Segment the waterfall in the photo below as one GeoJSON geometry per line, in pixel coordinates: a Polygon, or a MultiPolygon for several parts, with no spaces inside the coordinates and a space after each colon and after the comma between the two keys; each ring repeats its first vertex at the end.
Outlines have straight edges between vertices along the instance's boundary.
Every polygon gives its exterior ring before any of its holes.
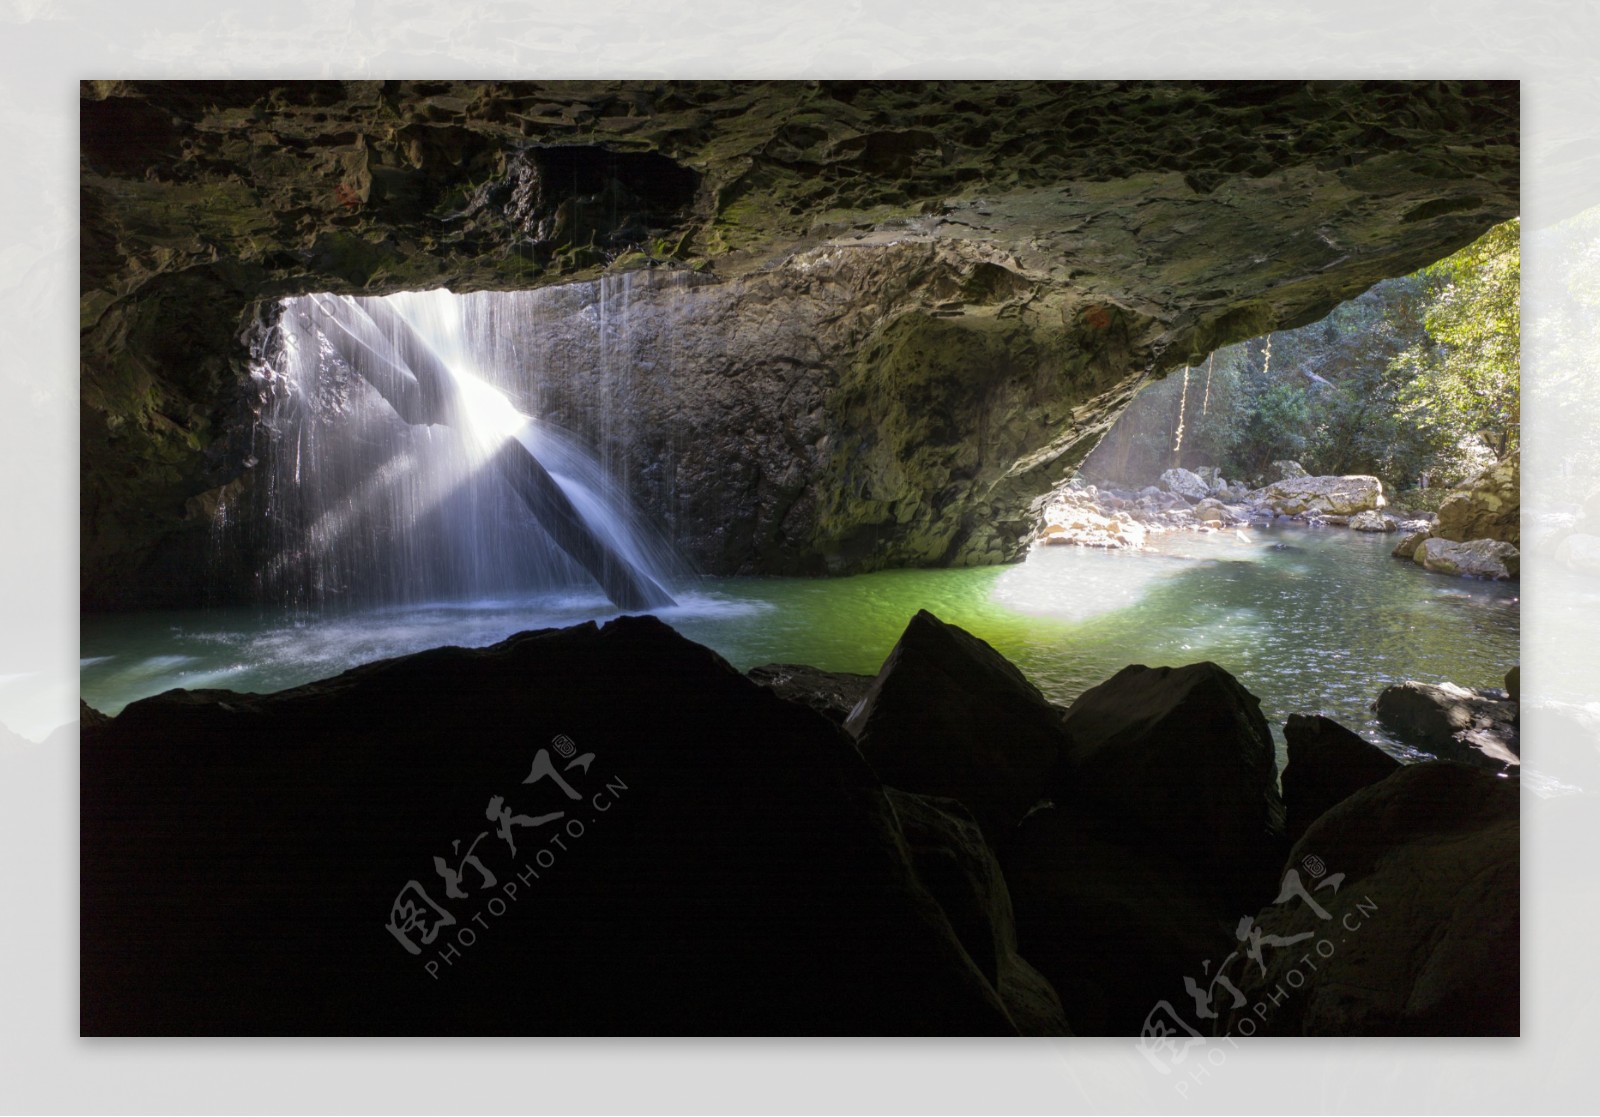
{"type": "MultiPolygon", "coordinates": [[[[539,335],[554,315],[570,315],[585,292],[482,293],[464,296],[436,291],[369,298],[314,295],[284,300],[277,361],[257,374],[271,382],[273,403],[264,411],[267,555],[259,576],[265,597],[296,607],[395,605],[497,599],[533,593],[592,593],[597,585],[616,607],[639,611],[673,604],[662,584],[683,573],[680,561],[629,500],[620,478],[574,435],[539,416],[549,371],[539,335]]],[[[599,315],[603,288],[582,284],[594,301],[578,308],[599,315]]],[[[602,406],[626,407],[625,396],[607,390],[602,406]]],[[[617,421],[605,414],[600,427],[609,432],[617,421]]]]}

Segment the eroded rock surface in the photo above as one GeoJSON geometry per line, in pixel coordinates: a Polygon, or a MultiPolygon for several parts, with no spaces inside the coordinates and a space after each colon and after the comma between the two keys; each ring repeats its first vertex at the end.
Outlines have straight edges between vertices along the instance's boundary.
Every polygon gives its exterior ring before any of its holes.
{"type": "MultiPolygon", "coordinates": [[[[528,288],[658,268],[683,268],[729,289],[713,303],[797,323],[788,339],[751,329],[743,349],[694,355],[706,391],[685,406],[696,415],[721,417],[705,462],[647,492],[647,507],[666,518],[662,496],[741,512],[725,521],[753,526],[718,538],[708,514],[686,513],[682,541],[708,570],[791,572],[993,562],[1019,557],[1037,518],[1032,502],[1080,462],[1141,383],[1234,340],[1312,320],[1375,281],[1438,259],[1519,210],[1516,83],[700,82],[259,82],[86,82],[82,88],[82,521],[84,602],[92,606],[192,602],[197,588],[176,575],[201,563],[222,510],[248,485],[257,394],[242,336],[270,338],[271,299],[314,291],[371,294],[418,288],[528,288]],[[856,279],[839,276],[838,252],[860,253],[856,279]]],[[[648,459],[684,416],[669,408],[637,422],[638,458],[648,459]]],[[[676,431],[691,446],[703,427],[676,431]]]]}

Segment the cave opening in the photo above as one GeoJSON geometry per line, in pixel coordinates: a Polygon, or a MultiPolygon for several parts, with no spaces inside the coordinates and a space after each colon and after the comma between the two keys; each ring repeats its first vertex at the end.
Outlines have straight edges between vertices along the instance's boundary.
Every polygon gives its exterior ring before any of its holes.
{"type": "MultiPolygon", "coordinates": [[[[324,1031],[565,1032],[1140,1035],[1243,915],[1302,936],[1280,907],[1290,880],[1319,892],[1366,871],[1387,905],[1424,904],[1389,957],[1421,957],[1469,884],[1497,874],[1470,913],[1496,959],[1515,959],[1515,815],[1521,780],[1507,659],[1517,648],[1514,586],[1445,577],[1445,561],[1514,563],[1515,471],[1489,472],[1397,548],[1385,529],[1407,471],[1369,478],[1355,440],[1329,439],[1317,475],[1223,434],[1242,384],[1295,365],[1276,330],[1338,314],[1371,285],[1465,247],[1517,211],[1517,93],[1510,83],[348,83],[196,89],[148,82],[85,85],[83,361],[84,1032],[324,1031]],[[1399,748],[1368,710],[1378,688],[1392,703],[1469,708],[1475,734],[1399,748]],[[1387,836],[1399,868],[1358,864],[1375,830],[1432,812],[1441,827],[1476,827],[1443,869],[1403,826],[1387,836]],[[1152,453],[1083,475],[1121,415],[1175,391],[1177,412],[1151,418],[1152,453]],[[1322,784],[1285,764],[1299,739],[1325,751],[1322,784]],[[1289,858],[1314,827],[1350,865],[1289,858]],[[1060,545],[1143,533],[1139,547],[1060,545]],[[1449,883],[1418,899],[1419,864],[1449,883]],[[177,858],[196,875],[149,878],[177,858]]],[[[1443,1008],[1385,970],[1363,1031],[1515,1030],[1515,980],[1489,1000],[1463,979],[1443,1008]]],[[[1477,976],[1475,945],[1440,971],[1477,976]]],[[[1342,991],[1373,987],[1356,957],[1342,991]]]]}

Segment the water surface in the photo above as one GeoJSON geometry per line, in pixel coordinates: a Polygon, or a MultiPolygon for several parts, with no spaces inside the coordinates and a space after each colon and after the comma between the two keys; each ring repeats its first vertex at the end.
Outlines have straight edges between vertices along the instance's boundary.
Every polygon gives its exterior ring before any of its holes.
{"type": "MultiPolygon", "coordinates": [[[[1064,547],[1038,548],[1023,565],[971,569],[894,571],[836,579],[708,578],[673,586],[679,605],[658,614],[689,638],[713,647],[741,669],[773,661],[808,663],[828,670],[875,673],[912,614],[923,608],[982,637],[1017,664],[1051,701],[1065,703],[1131,662],[1157,666],[1215,660],[1257,695],[1281,743],[1281,724],[1291,712],[1324,712],[1373,740],[1387,742],[1369,707],[1384,685],[1407,678],[1496,687],[1518,657],[1518,586],[1432,575],[1390,556],[1393,536],[1280,526],[1238,533],[1159,535],[1145,552],[1106,552],[1064,547]]],[[[357,664],[446,644],[481,647],[522,630],[568,625],[616,614],[598,590],[293,617],[264,610],[238,609],[84,617],[82,631],[82,694],[89,705],[112,714],[131,701],[177,687],[269,692],[338,673],[357,664]]]]}

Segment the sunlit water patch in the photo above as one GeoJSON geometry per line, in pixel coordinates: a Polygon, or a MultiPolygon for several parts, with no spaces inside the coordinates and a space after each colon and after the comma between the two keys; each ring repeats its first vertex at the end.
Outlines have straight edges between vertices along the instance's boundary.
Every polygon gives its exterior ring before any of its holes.
{"type": "MultiPolygon", "coordinates": [[[[686,636],[716,649],[741,669],[768,662],[800,662],[835,671],[875,673],[914,612],[923,608],[984,638],[1019,666],[1050,700],[1064,704],[1128,664],[1176,665],[1212,659],[1234,674],[1258,697],[1276,735],[1291,712],[1323,712],[1371,739],[1389,743],[1369,707],[1382,687],[1407,678],[1496,687],[1519,656],[1517,586],[1436,576],[1390,557],[1394,537],[1286,526],[1233,534],[1159,536],[1144,552],[1107,552],[1059,546],[1037,550],[1024,565],[958,570],[895,571],[835,579],[710,578],[671,587],[680,604],[659,614],[686,636]]],[[[617,615],[598,592],[573,591],[532,596],[438,602],[293,620],[248,609],[94,617],[83,620],[82,689],[89,704],[112,713],[130,701],[178,686],[269,692],[337,673],[357,664],[442,645],[485,646],[521,630],[564,626],[617,615]]]]}

